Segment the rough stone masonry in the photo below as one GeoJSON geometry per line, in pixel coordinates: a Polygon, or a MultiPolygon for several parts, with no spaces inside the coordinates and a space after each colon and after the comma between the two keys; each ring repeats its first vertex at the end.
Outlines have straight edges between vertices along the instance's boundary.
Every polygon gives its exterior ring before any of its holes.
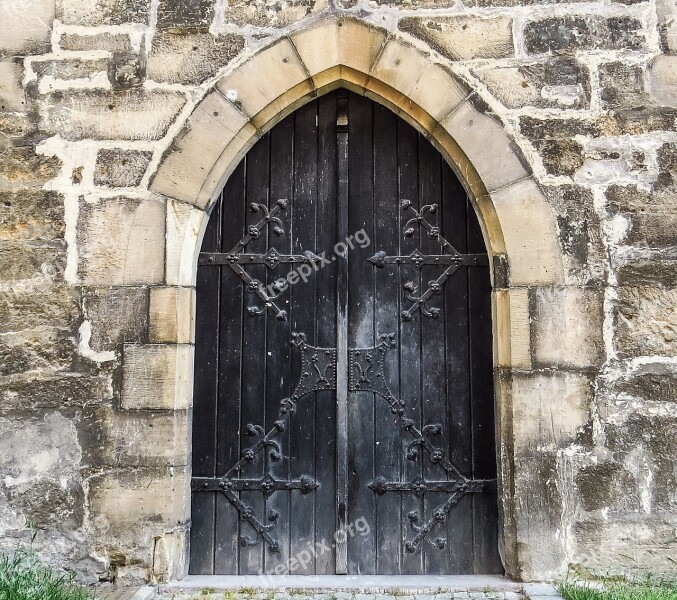
{"type": "MultiPolygon", "coordinates": [[[[254,57],[283,40],[296,50],[270,66],[270,78],[302,57],[305,65],[326,51],[318,35],[312,48],[302,46],[303,33],[337,21],[362,32],[359,44],[374,45],[374,65],[390,39],[416,51],[457,82],[475,116],[466,123],[502,132],[518,159],[511,167],[492,166],[487,148],[474,149],[482,169],[507,183],[490,191],[505,228],[544,221],[529,200],[532,188],[545,198],[544,209],[553,224],[552,252],[562,257],[557,275],[527,281],[508,247],[509,278],[496,284],[495,301],[508,297],[511,335],[495,328],[497,343],[511,350],[511,364],[497,367],[500,410],[502,485],[505,566],[511,576],[526,579],[556,578],[571,570],[580,575],[676,575],[677,564],[677,5],[671,0],[79,0],[0,0],[0,548],[11,549],[35,529],[40,557],[87,580],[163,580],[184,575],[189,514],[189,451],[193,286],[171,247],[172,232],[204,209],[160,189],[158,174],[190,138],[189,116],[223,77],[233,77],[254,57]],[[509,205],[520,211],[504,218],[509,205]]],[[[246,102],[266,95],[266,86],[252,90],[243,76],[219,97],[245,129],[259,127],[246,102]]],[[[544,254],[527,225],[504,237],[515,253],[531,251],[536,271],[544,254]]],[[[415,67],[396,55],[390,90],[415,67]]],[[[445,95],[417,74],[408,92],[445,95]]],[[[457,138],[471,160],[473,137],[457,138]]]]}

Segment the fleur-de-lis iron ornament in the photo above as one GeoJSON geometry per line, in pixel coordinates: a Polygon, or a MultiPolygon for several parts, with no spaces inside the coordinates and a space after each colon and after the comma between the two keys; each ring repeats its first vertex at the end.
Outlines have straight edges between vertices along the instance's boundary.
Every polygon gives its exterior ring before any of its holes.
{"type": "Polygon", "coordinates": [[[406,298],[414,304],[402,311],[401,316],[403,320],[408,321],[412,319],[415,312],[420,309],[425,316],[432,318],[438,318],[440,314],[440,309],[435,307],[428,308],[427,303],[434,295],[440,295],[447,279],[462,266],[488,266],[488,257],[484,254],[461,254],[443,237],[438,227],[430,223],[426,216],[438,213],[438,204],[425,205],[418,212],[413,206],[410,200],[402,200],[401,207],[403,211],[412,211],[414,216],[407,221],[403,228],[403,236],[409,238],[413,237],[418,228],[424,230],[428,237],[441,245],[443,253],[436,255],[427,255],[416,249],[409,255],[388,256],[385,251],[378,251],[369,260],[376,268],[383,268],[388,264],[401,265],[410,265],[420,270],[424,266],[440,266],[445,268],[440,276],[433,280],[429,281],[426,290],[420,293],[417,285],[412,281],[405,282],[403,286],[406,293],[406,298]]]}
{"type": "Polygon", "coordinates": [[[247,313],[251,316],[263,315],[267,310],[272,311],[280,321],[287,321],[287,312],[280,307],[277,302],[284,291],[275,282],[267,290],[262,282],[248,274],[244,267],[248,265],[262,264],[273,270],[281,264],[303,263],[314,264],[321,259],[310,251],[306,251],[302,254],[280,254],[273,246],[264,254],[248,254],[244,252],[248,244],[262,236],[268,227],[272,227],[271,231],[275,237],[281,237],[285,234],[283,223],[278,215],[288,207],[288,199],[279,199],[270,211],[263,203],[250,203],[249,210],[253,213],[263,213],[261,219],[256,223],[249,226],[246,233],[228,253],[209,252],[200,254],[199,265],[213,265],[224,264],[230,267],[240,278],[244,283],[248,292],[255,295],[262,300],[263,306],[248,306],[247,313]]]}

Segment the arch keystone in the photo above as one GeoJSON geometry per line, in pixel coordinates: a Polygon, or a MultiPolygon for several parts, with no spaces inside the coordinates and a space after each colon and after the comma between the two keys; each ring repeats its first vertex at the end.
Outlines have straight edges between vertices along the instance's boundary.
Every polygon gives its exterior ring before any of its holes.
{"type": "Polygon", "coordinates": [[[354,72],[350,78],[357,85],[366,85],[369,73],[387,38],[387,32],[383,29],[372,26],[351,18],[327,19],[311,29],[298,32],[290,37],[310,76],[318,89],[334,83],[344,75],[341,71],[341,67],[346,67],[354,72]]]}

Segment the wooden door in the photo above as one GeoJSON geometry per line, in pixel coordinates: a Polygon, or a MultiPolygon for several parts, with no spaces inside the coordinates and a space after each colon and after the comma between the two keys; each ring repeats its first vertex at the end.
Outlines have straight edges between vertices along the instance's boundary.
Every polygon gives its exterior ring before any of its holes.
{"type": "Polygon", "coordinates": [[[393,113],[363,97],[340,90],[313,101],[285,119],[255,145],[229,179],[210,219],[200,254],[197,282],[195,387],[194,392],[191,574],[439,574],[499,572],[493,407],[489,264],[476,217],[460,182],[428,141],[393,113]]]}

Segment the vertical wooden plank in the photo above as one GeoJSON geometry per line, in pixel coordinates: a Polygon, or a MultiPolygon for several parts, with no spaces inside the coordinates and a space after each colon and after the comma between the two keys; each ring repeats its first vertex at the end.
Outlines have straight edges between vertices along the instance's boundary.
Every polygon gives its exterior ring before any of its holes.
{"type": "MultiPolygon", "coordinates": [[[[217,434],[215,414],[217,409],[218,349],[218,323],[219,283],[220,267],[199,267],[196,280],[196,340],[192,450],[192,471],[194,476],[213,477],[216,472],[216,454],[217,434]]],[[[190,574],[214,574],[214,527],[216,498],[214,493],[198,492],[192,494],[190,574]]],[[[220,221],[220,201],[211,215],[202,243],[202,251],[218,251],[220,221]]]]}
{"type": "MultiPolygon", "coordinates": [[[[315,230],[317,199],[317,102],[312,102],[295,112],[294,157],[294,196],[290,205],[293,222],[291,236],[293,252],[299,254],[315,247],[315,230]]],[[[299,477],[306,475],[315,478],[315,393],[304,396],[298,404],[296,414],[292,416],[293,425],[290,429],[290,460],[292,476],[299,477]]],[[[302,495],[294,491],[291,495],[291,506],[290,551],[292,556],[299,556],[314,543],[315,529],[315,494],[302,495]]],[[[290,294],[292,310],[291,319],[291,332],[306,333],[308,343],[315,346],[315,283],[310,281],[291,285],[290,294]]],[[[314,574],[314,561],[299,566],[292,574],[314,574]]]]}
{"type": "MultiPolygon", "coordinates": [[[[439,316],[434,318],[421,314],[421,381],[422,421],[424,425],[433,424],[444,424],[446,413],[444,347],[444,319],[442,295],[434,295],[425,306],[428,311],[439,310],[439,316]]],[[[437,213],[425,215],[431,224],[439,226],[442,196],[441,183],[441,156],[423,136],[419,136],[419,193],[421,206],[437,204],[437,213]]],[[[431,548],[425,543],[421,548],[425,562],[424,567],[426,574],[445,574],[448,570],[448,553],[444,550],[431,548]]],[[[421,458],[424,478],[428,480],[438,480],[446,478],[444,470],[438,465],[432,463],[427,452],[421,452],[421,458]]],[[[426,520],[430,517],[436,509],[444,505],[448,495],[444,493],[426,493],[424,503],[426,520]]],[[[421,250],[424,254],[437,255],[441,254],[442,248],[436,238],[432,239],[427,232],[421,231],[421,250]]],[[[435,266],[422,266],[421,271],[421,292],[426,290],[430,282],[442,274],[443,268],[435,266]]],[[[433,541],[439,538],[446,538],[446,527],[437,526],[430,534],[429,540],[433,541]]],[[[447,432],[443,430],[440,435],[432,436],[430,441],[438,448],[444,449],[444,442],[447,432]]]]}
{"type": "MultiPolygon", "coordinates": [[[[334,574],[336,569],[335,551],[332,547],[336,523],[336,403],[336,391],[324,391],[316,393],[316,473],[320,486],[315,493],[316,542],[322,542],[316,560],[316,574],[334,574]]],[[[330,261],[337,235],[337,124],[337,99],[335,93],[318,99],[318,170],[317,223],[316,239],[314,251],[319,255],[323,252],[330,261]]],[[[316,340],[319,347],[333,348],[337,346],[336,334],[337,264],[334,260],[330,265],[324,266],[312,275],[315,279],[317,303],[316,340]]]]}
{"type": "MultiPolygon", "coordinates": [[[[405,416],[413,420],[417,427],[421,427],[420,362],[421,340],[421,316],[417,312],[411,321],[399,320],[400,336],[400,396],[405,402],[405,416]]],[[[398,157],[400,200],[409,200],[415,208],[419,210],[418,153],[418,133],[402,120],[398,120],[398,157]]],[[[401,495],[401,506],[400,519],[402,530],[402,538],[405,542],[414,537],[407,515],[413,511],[418,511],[420,517],[424,519],[423,504],[411,493],[401,495]]],[[[420,236],[417,232],[413,237],[402,237],[402,226],[412,215],[411,211],[400,210],[400,255],[407,255],[419,248],[420,236]]],[[[423,574],[422,550],[412,553],[402,552],[402,573],[411,574],[423,574]]],[[[420,459],[414,461],[403,458],[402,463],[402,481],[411,481],[422,474],[420,459]]],[[[421,280],[419,271],[411,266],[407,265],[398,268],[400,284],[411,281],[420,286],[421,280]]],[[[402,432],[400,454],[405,458],[407,445],[411,439],[409,434],[402,432]]],[[[401,287],[397,295],[401,299],[400,312],[410,306],[411,302],[406,299],[401,287]]]]}
{"type": "MultiPolygon", "coordinates": [[[[269,315],[267,331],[266,394],[266,420],[265,431],[273,429],[274,422],[280,418],[280,401],[292,394],[290,330],[288,321],[277,320],[274,315],[269,315]]],[[[292,197],[294,181],[293,164],[294,116],[290,115],[270,131],[270,205],[274,207],[279,199],[288,199],[292,197]]],[[[287,563],[290,557],[290,495],[298,492],[276,491],[266,501],[265,512],[274,511],[278,516],[277,525],[271,533],[279,543],[280,552],[271,552],[267,545],[264,551],[264,572],[274,574],[276,566],[287,563]]],[[[292,475],[288,458],[289,444],[289,429],[294,423],[290,422],[286,430],[277,434],[275,439],[281,446],[283,458],[279,460],[272,460],[270,453],[266,454],[267,472],[277,479],[288,480],[292,475]]],[[[281,254],[291,254],[291,212],[289,208],[280,214],[285,234],[277,237],[269,227],[268,236],[268,248],[274,248],[281,254]]],[[[266,285],[272,284],[276,279],[284,277],[294,265],[282,264],[273,269],[266,268],[266,285]]],[[[290,293],[287,289],[278,302],[279,306],[288,311],[290,293]]]]}
{"type": "MultiPolygon", "coordinates": [[[[337,348],[336,419],[337,454],[336,497],[337,514],[336,519],[336,551],[335,569],[337,574],[348,574],[348,545],[345,533],[349,514],[348,435],[348,382],[349,376],[348,341],[348,299],[349,255],[344,247],[340,252],[335,252],[337,265],[337,285],[336,292],[337,314],[336,318],[337,348]]],[[[349,196],[349,161],[348,94],[343,90],[339,90],[337,97],[337,243],[348,234],[349,196]]]]}
{"type": "MultiPolygon", "coordinates": [[[[374,494],[366,485],[374,479],[374,394],[365,392],[350,392],[348,401],[349,411],[348,421],[349,523],[365,518],[373,530],[371,536],[348,536],[349,569],[349,574],[375,573],[375,503],[374,494]]],[[[348,227],[350,234],[363,229],[373,238],[374,200],[372,125],[372,103],[368,99],[351,93],[348,101],[349,155],[349,204],[348,227]]],[[[351,250],[348,265],[349,276],[348,323],[348,340],[350,348],[366,348],[374,345],[374,309],[372,265],[367,261],[370,253],[351,250]]]]}
{"type": "MultiPolygon", "coordinates": [[[[371,247],[359,252],[371,256],[377,250],[383,250],[389,255],[398,255],[400,231],[399,225],[400,207],[398,196],[397,159],[397,116],[388,109],[379,105],[374,105],[374,200],[375,220],[371,247]]],[[[402,546],[401,542],[400,493],[387,493],[380,496],[375,496],[376,506],[375,534],[377,551],[376,572],[380,574],[396,574],[400,573],[402,546]]],[[[399,426],[384,398],[376,397],[374,414],[375,424],[374,468],[376,477],[383,477],[388,481],[399,480],[402,458],[399,426]]],[[[399,320],[398,299],[400,291],[397,269],[390,266],[382,269],[372,267],[374,286],[375,317],[374,326],[377,342],[379,335],[393,333],[397,336],[399,320]]],[[[390,350],[387,356],[387,380],[396,395],[399,366],[397,350],[390,350]]]]}
{"type": "MultiPolygon", "coordinates": [[[[241,442],[243,450],[254,445],[256,438],[247,434],[247,425],[264,426],[265,412],[262,400],[266,394],[265,368],[266,362],[266,327],[267,315],[251,316],[246,313],[243,317],[242,338],[242,399],[240,429],[242,438],[241,442]]],[[[253,203],[268,205],[269,164],[269,135],[260,140],[249,152],[246,157],[246,198],[247,206],[253,203]]],[[[264,540],[252,545],[240,545],[240,574],[257,574],[263,567],[264,540]]],[[[267,522],[263,497],[261,491],[241,491],[240,496],[241,501],[252,509],[254,514],[263,523],[267,522]]],[[[262,451],[252,463],[245,464],[239,476],[249,478],[261,478],[264,473],[264,455],[262,451]]],[[[246,248],[247,253],[265,253],[267,244],[265,235],[251,241],[246,248]]],[[[245,268],[251,277],[261,282],[265,281],[267,267],[263,265],[250,265],[245,268]]],[[[240,520],[240,535],[256,539],[257,533],[250,523],[240,520]]],[[[249,306],[261,307],[261,301],[255,294],[245,293],[245,312],[249,306]]],[[[261,212],[255,213],[248,210],[247,225],[255,223],[261,218],[261,212]]]]}
{"type": "MultiPolygon", "coordinates": [[[[240,441],[241,361],[243,304],[243,285],[240,279],[228,266],[218,267],[221,272],[220,287],[220,303],[205,309],[219,315],[219,337],[218,408],[215,420],[217,430],[218,444],[216,455],[216,475],[221,476],[240,459],[240,441]]],[[[218,251],[230,251],[245,233],[245,167],[243,161],[230,177],[222,194],[220,219],[222,232],[218,251]]],[[[222,493],[216,493],[215,547],[214,552],[215,574],[238,574],[238,512],[222,493]]]]}
{"type": "MultiPolygon", "coordinates": [[[[462,266],[446,283],[444,289],[445,347],[447,412],[445,428],[446,450],[452,463],[467,477],[472,477],[472,447],[469,378],[469,365],[467,268],[462,266]]],[[[443,196],[441,216],[442,233],[458,252],[467,254],[466,205],[466,193],[448,165],[444,164],[442,171],[443,196]]],[[[450,573],[467,574],[473,572],[472,523],[472,498],[466,495],[453,510],[447,524],[447,532],[450,573]]]]}
{"type": "MultiPolygon", "coordinates": [[[[496,478],[496,453],[494,419],[494,406],[490,295],[491,288],[488,268],[474,267],[468,269],[469,303],[469,325],[472,422],[473,476],[479,478],[496,478]]],[[[475,554],[474,569],[476,573],[492,573],[503,572],[498,554],[497,499],[495,494],[475,494],[473,498],[475,554]]],[[[468,206],[468,246],[470,252],[486,252],[478,221],[473,209],[468,206]]]]}

